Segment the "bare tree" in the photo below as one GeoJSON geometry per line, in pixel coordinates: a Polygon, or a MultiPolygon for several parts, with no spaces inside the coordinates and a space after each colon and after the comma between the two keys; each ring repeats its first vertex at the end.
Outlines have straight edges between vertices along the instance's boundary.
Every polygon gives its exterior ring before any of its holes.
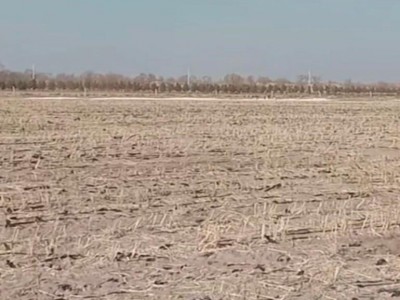
{"type": "Polygon", "coordinates": [[[212,82],[212,78],[209,76],[203,76],[201,79],[202,82],[207,84],[211,84],[212,82]]]}
{"type": "Polygon", "coordinates": [[[289,84],[290,82],[288,79],[284,78],[279,78],[274,81],[278,84],[289,84]]]}
{"type": "Polygon", "coordinates": [[[278,93],[286,94],[315,93],[331,95],[346,94],[382,94],[393,95],[400,94],[400,85],[381,82],[369,84],[354,83],[350,80],[340,83],[330,81],[322,82],[321,77],[309,74],[297,76],[297,84],[284,78],[273,81],[266,77],[256,78],[252,76],[244,77],[237,74],[228,74],[221,80],[215,80],[206,76],[197,78],[191,75],[190,86],[186,75],[176,78],[165,78],[151,74],[141,74],[136,77],[129,77],[113,73],[103,74],[87,72],[80,75],[66,74],[53,75],[44,73],[37,73],[33,81],[31,69],[24,72],[16,72],[5,69],[4,65],[0,64],[0,90],[23,90],[32,89],[53,91],[58,90],[79,91],[111,91],[173,93],[191,92],[196,93],[224,93],[241,94],[245,93],[260,94],[268,94],[272,97],[278,93]]]}
{"type": "Polygon", "coordinates": [[[300,75],[299,76],[298,74],[296,83],[300,85],[306,85],[308,82],[308,75],[302,74],[300,75]]]}
{"type": "Polygon", "coordinates": [[[268,77],[264,76],[260,76],[257,80],[257,83],[264,85],[266,85],[272,82],[272,80],[268,77]]]}
{"type": "Polygon", "coordinates": [[[320,84],[322,81],[322,77],[320,76],[315,75],[317,76],[312,76],[311,79],[313,84],[320,84]]]}
{"type": "Polygon", "coordinates": [[[244,84],[245,79],[244,81],[243,77],[237,74],[233,73],[234,74],[229,74],[224,77],[224,81],[225,83],[233,86],[236,87],[241,85],[244,84]]]}

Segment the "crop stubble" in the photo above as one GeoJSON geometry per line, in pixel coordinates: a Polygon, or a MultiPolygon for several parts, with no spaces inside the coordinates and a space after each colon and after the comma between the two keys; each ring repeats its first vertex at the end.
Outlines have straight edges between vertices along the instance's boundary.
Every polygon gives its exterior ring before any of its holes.
{"type": "Polygon", "coordinates": [[[0,100],[0,299],[333,299],[382,299],[400,296],[400,246],[398,230],[400,222],[400,101],[260,102],[142,101],[34,100],[0,100]]]}

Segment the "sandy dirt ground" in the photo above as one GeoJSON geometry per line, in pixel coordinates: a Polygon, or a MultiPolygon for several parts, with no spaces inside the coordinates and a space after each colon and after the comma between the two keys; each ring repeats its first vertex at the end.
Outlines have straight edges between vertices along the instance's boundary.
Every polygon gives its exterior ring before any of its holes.
{"type": "Polygon", "coordinates": [[[400,105],[399,101],[252,101],[148,101],[57,99],[2,99],[0,107],[0,299],[178,299],[199,300],[246,299],[400,299],[400,105]]]}

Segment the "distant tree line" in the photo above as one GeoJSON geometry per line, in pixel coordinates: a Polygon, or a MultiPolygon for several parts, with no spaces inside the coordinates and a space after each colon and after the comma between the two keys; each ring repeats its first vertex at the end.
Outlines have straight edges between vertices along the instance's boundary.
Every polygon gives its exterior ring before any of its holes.
{"type": "Polygon", "coordinates": [[[300,75],[297,81],[293,82],[283,78],[273,80],[267,77],[244,77],[237,74],[229,74],[220,80],[214,80],[210,77],[206,76],[200,78],[193,76],[188,80],[187,76],[165,78],[151,74],[141,74],[135,77],[131,77],[115,74],[101,74],[89,72],[79,75],[62,74],[52,75],[40,73],[33,75],[31,69],[24,72],[16,72],[0,67],[0,90],[29,91],[83,91],[87,92],[96,91],[135,93],[174,94],[232,94],[271,97],[283,95],[289,96],[314,95],[367,95],[400,95],[400,85],[381,82],[374,84],[368,84],[354,83],[350,80],[342,83],[334,82],[323,82],[319,77],[312,77],[311,81],[307,75],[300,75]]]}

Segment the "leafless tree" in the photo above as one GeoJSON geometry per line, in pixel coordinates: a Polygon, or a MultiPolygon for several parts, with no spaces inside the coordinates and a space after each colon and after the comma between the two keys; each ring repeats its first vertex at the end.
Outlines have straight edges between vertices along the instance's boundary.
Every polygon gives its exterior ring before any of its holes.
{"type": "Polygon", "coordinates": [[[135,77],[130,77],[112,73],[102,74],[91,72],[86,72],[80,75],[66,74],[53,75],[42,73],[36,74],[33,82],[30,69],[25,72],[16,72],[7,70],[0,63],[0,90],[7,90],[46,90],[53,91],[58,90],[79,91],[110,91],[162,93],[183,93],[187,92],[200,93],[209,93],[255,94],[267,94],[271,95],[286,94],[296,95],[313,92],[330,95],[346,94],[359,95],[378,94],[393,95],[400,94],[400,85],[381,82],[374,84],[367,84],[354,83],[350,80],[340,83],[328,81],[323,84],[320,76],[313,76],[310,81],[310,75],[300,75],[295,83],[283,78],[272,81],[267,77],[256,78],[252,76],[244,77],[235,73],[226,75],[222,80],[214,80],[209,76],[199,77],[191,76],[190,87],[186,75],[176,78],[171,77],[165,78],[151,74],[141,74],[135,77]]]}
{"type": "Polygon", "coordinates": [[[229,74],[224,77],[224,82],[227,84],[237,87],[243,84],[244,84],[244,80],[242,76],[238,75],[239,74],[231,73],[233,74],[229,74]]]}

